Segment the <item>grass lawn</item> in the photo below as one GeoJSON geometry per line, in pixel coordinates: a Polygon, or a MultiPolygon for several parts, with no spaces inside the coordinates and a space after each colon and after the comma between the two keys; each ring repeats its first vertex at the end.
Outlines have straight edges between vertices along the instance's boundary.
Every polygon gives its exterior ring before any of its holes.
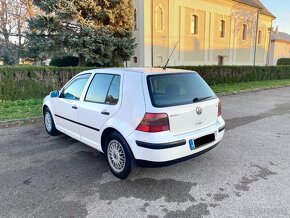
{"type": "MultiPolygon", "coordinates": [[[[16,119],[36,117],[37,116],[41,116],[42,99],[31,99],[27,100],[5,101],[0,101],[0,121],[12,120],[16,119]]],[[[218,94],[237,93],[241,91],[248,91],[267,88],[274,88],[274,87],[290,85],[290,80],[274,80],[270,81],[250,82],[246,83],[228,84],[215,85],[211,88],[218,94]]]]}
{"type": "Polygon", "coordinates": [[[42,99],[30,99],[28,100],[5,101],[1,101],[0,99],[0,121],[11,120],[25,118],[29,118],[39,116],[41,115],[42,99]]]}
{"type": "Polygon", "coordinates": [[[290,79],[286,80],[276,80],[262,81],[252,82],[242,83],[230,84],[226,84],[214,85],[210,87],[218,94],[224,94],[237,93],[243,91],[250,91],[259,89],[272,88],[278,87],[281,86],[285,86],[290,85],[290,79]]]}

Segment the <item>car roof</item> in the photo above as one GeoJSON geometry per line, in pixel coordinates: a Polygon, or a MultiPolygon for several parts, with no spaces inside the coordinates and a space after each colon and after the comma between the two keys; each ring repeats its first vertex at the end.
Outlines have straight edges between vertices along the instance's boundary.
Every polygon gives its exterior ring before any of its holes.
{"type": "Polygon", "coordinates": [[[165,68],[146,68],[140,67],[138,68],[126,68],[125,67],[126,71],[131,72],[138,72],[148,74],[154,74],[171,73],[189,73],[193,71],[185,70],[169,68],[163,69],[165,68]]]}
{"type": "Polygon", "coordinates": [[[109,74],[111,73],[113,74],[118,72],[120,74],[121,72],[121,74],[125,72],[136,73],[141,73],[149,75],[154,74],[173,73],[191,73],[195,71],[184,70],[180,69],[166,68],[167,69],[159,68],[140,67],[135,67],[137,68],[103,68],[88,70],[80,73],[79,75],[89,73],[105,73],[109,74]]]}

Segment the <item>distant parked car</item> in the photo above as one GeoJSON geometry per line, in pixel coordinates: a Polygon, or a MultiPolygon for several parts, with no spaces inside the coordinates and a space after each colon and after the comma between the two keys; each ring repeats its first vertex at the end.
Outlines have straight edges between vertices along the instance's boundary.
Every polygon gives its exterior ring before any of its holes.
{"type": "Polygon", "coordinates": [[[221,115],[221,102],[204,80],[196,72],[173,69],[141,68],[113,68],[111,69],[101,69],[86,71],[75,76],[59,91],[53,91],[43,100],[43,109],[44,121],[47,132],[51,135],[57,135],[59,131],[72,137],[102,152],[106,155],[112,173],[123,180],[128,176],[134,163],[145,165],[168,165],[206,152],[215,147],[223,137],[225,129],[225,123],[221,115]]]}

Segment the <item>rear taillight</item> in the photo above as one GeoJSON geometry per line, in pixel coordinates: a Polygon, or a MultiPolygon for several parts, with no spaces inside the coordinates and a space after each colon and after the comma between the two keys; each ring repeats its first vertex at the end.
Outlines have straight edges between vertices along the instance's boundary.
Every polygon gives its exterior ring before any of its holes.
{"type": "Polygon", "coordinates": [[[169,123],[168,115],[165,113],[146,113],[143,118],[142,120],[136,129],[136,130],[144,132],[160,132],[170,130],[169,123]]]}
{"type": "Polygon", "coordinates": [[[221,102],[222,101],[219,101],[218,106],[218,117],[222,115],[221,102]]]}

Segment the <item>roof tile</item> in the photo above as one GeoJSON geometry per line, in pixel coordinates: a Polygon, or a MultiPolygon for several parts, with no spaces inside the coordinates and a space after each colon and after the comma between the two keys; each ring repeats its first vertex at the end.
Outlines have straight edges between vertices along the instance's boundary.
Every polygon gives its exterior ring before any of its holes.
{"type": "Polygon", "coordinates": [[[258,8],[262,9],[261,12],[262,14],[273,17],[274,18],[276,17],[259,1],[261,0],[233,0],[244,4],[245,4],[258,8]]]}
{"type": "Polygon", "coordinates": [[[286,33],[282,32],[278,32],[278,33],[275,31],[273,31],[272,34],[272,40],[279,40],[286,41],[290,42],[290,35],[286,33]]]}

